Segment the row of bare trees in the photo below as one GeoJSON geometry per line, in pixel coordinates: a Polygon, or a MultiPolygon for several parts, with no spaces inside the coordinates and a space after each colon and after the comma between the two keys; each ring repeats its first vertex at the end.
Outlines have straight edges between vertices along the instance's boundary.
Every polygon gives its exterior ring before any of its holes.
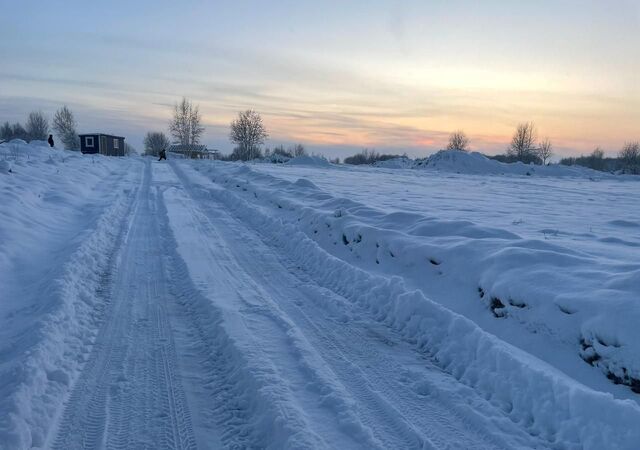
{"type": "MultiPolygon", "coordinates": [[[[268,136],[266,128],[259,113],[253,110],[247,110],[239,113],[236,119],[231,122],[229,140],[236,145],[229,158],[235,160],[251,160],[262,156],[261,148],[268,136]]],[[[174,105],[173,115],[169,125],[169,130],[173,143],[183,145],[198,145],[205,130],[199,110],[199,105],[194,105],[191,100],[184,98],[174,105]]],[[[165,149],[171,144],[164,132],[148,132],[144,140],[145,154],[157,155],[160,150],[165,149]]],[[[294,148],[292,152],[299,153],[300,149],[294,148]]]]}
{"type": "Polygon", "coordinates": [[[599,147],[595,149],[592,153],[586,156],[572,157],[564,158],[560,160],[560,164],[567,165],[578,165],[591,168],[595,170],[606,171],[619,171],[630,174],[640,174],[640,142],[637,141],[625,143],[616,158],[606,158],[603,150],[599,147]]]}
{"type": "Polygon", "coordinates": [[[640,142],[636,141],[634,142],[630,142],[625,144],[619,154],[618,158],[620,161],[622,166],[622,170],[629,173],[636,174],[640,174],[640,142]]]}
{"type": "MultiPolygon", "coordinates": [[[[538,142],[536,126],[531,122],[527,122],[518,125],[505,155],[501,155],[497,159],[503,160],[507,162],[521,161],[527,163],[546,164],[553,154],[553,148],[550,140],[546,138],[538,142]]],[[[459,130],[454,132],[450,135],[448,144],[446,150],[469,151],[470,140],[463,131],[459,130]]]]}
{"type": "MultiPolygon", "coordinates": [[[[225,159],[245,161],[263,157],[262,147],[268,137],[268,132],[259,113],[250,109],[239,113],[230,125],[229,139],[234,145],[233,152],[225,159]]],[[[533,122],[525,122],[518,125],[505,154],[494,156],[495,159],[506,162],[520,161],[526,163],[547,164],[553,155],[553,147],[549,138],[538,140],[537,128],[533,122]]],[[[174,143],[185,145],[199,145],[204,129],[198,105],[194,105],[190,100],[184,98],[174,105],[173,116],[169,124],[169,130],[174,143]]],[[[619,155],[617,166],[631,173],[640,173],[640,145],[637,141],[625,145],[619,155]]],[[[171,143],[163,132],[148,132],[144,141],[145,153],[157,155],[160,150],[167,148],[171,143]]],[[[464,131],[460,130],[450,134],[447,150],[469,151],[470,141],[464,131]]],[[[589,166],[604,171],[604,152],[598,148],[588,157],[562,159],[562,163],[590,161],[589,166]]],[[[306,154],[303,146],[299,144],[286,150],[283,146],[265,150],[265,156],[294,157],[306,154]]],[[[398,155],[380,155],[373,152],[366,151],[346,159],[355,163],[369,163],[373,160],[395,157],[398,155]]],[[[4,129],[11,130],[10,124],[5,124],[4,129]]],[[[69,117],[62,121],[69,124],[69,117]]]]}
{"type": "Polygon", "coordinates": [[[53,130],[59,141],[61,141],[66,149],[73,150],[78,150],[80,146],[79,138],[76,132],[77,123],[71,110],[65,105],[55,112],[51,125],[45,114],[41,111],[32,111],[28,116],[25,126],[17,122],[13,124],[6,122],[0,126],[0,140],[7,141],[14,139],[21,139],[28,142],[35,140],[47,140],[50,131],[53,130]]]}
{"type": "MultiPolygon", "coordinates": [[[[512,162],[521,161],[525,163],[547,164],[553,154],[552,142],[547,138],[538,141],[536,128],[533,122],[519,123],[505,155],[492,156],[492,158],[505,162],[512,162]]],[[[620,151],[617,158],[605,158],[603,150],[598,147],[589,156],[562,158],[559,163],[566,165],[580,165],[598,170],[620,170],[627,173],[640,174],[640,141],[626,143],[620,151]]],[[[456,131],[450,135],[447,150],[469,151],[469,140],[463,131],[456,131]]]]}
{"type": "Polygon", "coordinates": [[[275,146],[273,149],[267,148],[264,151],[264,157],[271,157],[275,162],[279,158],[283,160],[307,155],[307,152],[305,148],[302,144],[296,144],[286,148],[282,145],[275,146]]]}
{"type": "Polygon", "coordinates": [[[375,150],[363,149],[362,151],[354,155],[344,158],[344,164],[359,165],[374,164],[374,163],[402,157],[406,158],[407,154],[400,155],[396,154],[388,154],[380,153],[375,150]]]}
{"type": "Polygon", "coordinates": [[[526,163],[546,164],[553,154],[551,141],[547,137],[538,143],[537,138],[537,131],[533,122],[526,122],[518,125],[516,131],[513,136],[511,143],[507,150],[506,157],[514,161],[520,161],[526,163]]]}

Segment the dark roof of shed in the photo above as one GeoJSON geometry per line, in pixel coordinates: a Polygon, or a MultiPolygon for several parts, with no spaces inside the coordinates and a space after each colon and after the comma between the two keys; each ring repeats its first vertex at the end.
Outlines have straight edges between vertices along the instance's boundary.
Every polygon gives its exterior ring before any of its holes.
{"type": "Polygon", "coordinates": [[[105,136],[109,137],[125,139],[124,137],[120,136],[102,133],[83,133],[85,134],[80,134],[77,136],[97,136],[95,135],[101,136],[105,136]]]}

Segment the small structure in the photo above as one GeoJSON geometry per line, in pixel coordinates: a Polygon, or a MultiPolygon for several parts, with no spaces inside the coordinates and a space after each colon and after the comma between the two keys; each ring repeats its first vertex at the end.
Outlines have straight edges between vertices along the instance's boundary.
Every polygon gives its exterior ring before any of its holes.
{"type": "Polygon", "coordinates": [[[80,139],[80,149],[83,154],[100,154],[110,156],[125,156],[125,150],[124,137],[98,133],[93,133],[89,134],[83,134],[79,135],[80,139]]]}
{"type": "Polygon", "coordinates": [[[194,144],[173,144],[168,147],[166,151],[179,155],[184,158],[197,159],[217,159],[218,154],[218,150],[210,150],[206,148],[206,145],[194,144]]]}

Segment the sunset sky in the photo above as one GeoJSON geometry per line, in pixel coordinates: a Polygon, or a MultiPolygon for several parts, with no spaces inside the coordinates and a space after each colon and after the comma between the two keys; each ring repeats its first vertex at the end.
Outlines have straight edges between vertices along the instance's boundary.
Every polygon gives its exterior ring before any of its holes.
{"type": "Polygon", "coordinates": [[[20,1],[4,3],[0,31],[0,121],[23,121],[30,110],[40,109],[50,115],[65,102],[75,112],[80,132],[98,131],[124,135],[132,145],[142,151],[142,137],[149,130],[166,131],[172,105],[184,95],[199,104],[206,127],[204,143],[229,153],[228,125],[237,112],[251,107],[262,114],[271,136],[268,145],[302,142],[312,150],[331,156],[344,156],[362,148],[425,155],[443,147],[450,132],[461,129],[470,136],[472,149],[490,153],[503,152],[518,121],[535,121],[541,138],[550,137],[559,155],[586,153],[599,145],[613,155],[625,141],[640,139],[640,0],[438,1],[152,1],[20,1]]]}

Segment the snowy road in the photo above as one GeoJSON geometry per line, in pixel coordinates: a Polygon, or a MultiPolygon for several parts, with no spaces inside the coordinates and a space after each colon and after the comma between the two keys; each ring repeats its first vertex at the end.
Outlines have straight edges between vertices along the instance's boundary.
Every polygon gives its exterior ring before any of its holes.
{"type": "Polygon", "coordinates": [[[143,183],[136,197],[130,222],[123,220],[122,227],[126,238],[117,250],[121,250],[119,263],[111,266],[104,279],[100,294],[106,305],[105,317],[87,361],[66,405],[53,448],[195,448],[188,410],[181,386],[174,337],[169,324],[168,303],[171,298],[165,276],[166,270],[156,208],[157,204],[150,188],[151,172],[147,165],[143,183]]]}
{"type": "Polygon", "coordinates": [[[206,189],[194,184],[178,169],[179,181],[167,196],[170,215],[176,222],[176,229],[190,229],[196,231],[183,250],[196,259],[192,272],[200,286],[205,286],[215,303],[224,304],[244,326],[230,331],[239,346],[270,363],[275,376],[270,380],[278,384],[284,394],[273,399],[290,406],[313,447],[344,448],[507,448],[540,444],[476,394],[432,364],[426,356],[416,351],[389,328],[370,317],[368,312],[328,289],[319,286],[276,249],[265,244],[257,233],[230,215],[224,206],[212,200],[206,189]]]}
{"type": "MultiPolygon", "coordinates": [[[[32,195],[35,208],[68,209],[59,221],[40,220],[54,231],[45,234],[0,221],[0,230],[29,236],[41,251],[0,260],[15,283],[2,282],[14,296],[3,305],[5,343],[0,349],[0,448],[95,449],[159,448],[496,449],[527,448],[580,449],[635,448],[640,411],[629,388],[617,385],[614,395],[587,387],[538,357],[483,329],[474,321],[443,306],[448,294],[471,300],[479,318],[520,332],[517,326],[495,316],[477,298],[477,281],[453,269],[465,255],[457,240],[451,254],[439,248],[399,233],[406,215],[386,215],[349,200],[335,198],[305,179],[289,181],[259,173],[246,166],[138,159],[126,164],[109,158],[95,162],[78,158],[72,176],[108,187],[108,197],[92,191],[74,203],[43,184],[42,194],[32,195]],[[47,250],[55,254],[56,271],[37,261],[47,250]],[[78,236],[67,247],[55,236],[78,236]],[[35,272],[43,279],[37,285],[30,281],[35,272]],[[418,252],[419,264],[413,264],[413,251],[418,252]],[[424,292],[443,301],[434,303],[424,292]]],[[[610,384],[598,369],[581,360],[571,345],[559,346],[552,335],[536,330],[534,336],[563,358],[573,357],[601,386],[610,384]]],[[[482,238],[472,240],[473,226],[465,223],[459,229],[478,254],[513,237],[484,227],[482,238]]],[[[454,230],[458,224],[427,221],[423,236],[454,230]]],[[[15,223],[34,218],[13,205],[5,211],[15,215],[15,223]]],[[[510,303],[508,313],[516,317],[520,307],[510,303]]],[[[609,353],[626,350],[620,344],[608,347],[609,353]]],[[[56,171],[71,171],[63,160],[56,171]]],[[[5,240],[4,255],[13,255],[5,240]]]]}
{"type": "Polygon", "coordinates": [[[240,222],[178,168],[175,172],[169,165],[147,164],[145,179],[136,195],[130,222],[124,221],[118,260],[104,281],[102,294],[107,305],[104,322],[66,405],[52,443],[52,448],[216,448],[220,447],[367,448],[483,448],[544,447],[543,443],[533,437],[479,395],[444,372],[387,327],[370,317],[370,313],[314,282],[282,254],[265,244],[258,233],[240,222]]]}

